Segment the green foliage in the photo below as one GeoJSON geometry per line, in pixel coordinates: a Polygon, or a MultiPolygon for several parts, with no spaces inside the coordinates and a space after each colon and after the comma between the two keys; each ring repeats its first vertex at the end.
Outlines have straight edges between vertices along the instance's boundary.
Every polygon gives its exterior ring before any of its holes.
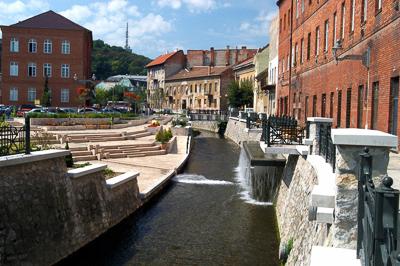
{"type": "Polygon", "coordinates": [[[75,169],[82,168],[88,166],[89,166],[92,164],[88,162],[80,164],[75,164],[71,167],[75,169]]]}
{"type": "Polygon", "coordinates": [[[158,131],[155,138],[156,140],[157,141],[163,144],[167,143],[173,136],[171,130],[166,130],[162,129],[158,131]]]}
{"type": "MultiPolygon", "coordinates": [[[[70,152],[69,155],[65,156],[65,160],[67,168],[68,167],[73,167],[74,163],[73,160],[72,155],[70,152]]],[[[67,141],[66,143],[65,148],[67,150],[69,150],[69,146],[67,141]]]]}
{"type": "Polygon", "coordinates": [[[177,126],[186,127],[188,123],[188,121],[186,117],[178,117],[180,118],[175,118],[172,120],[172,124],[174,127],[177,126]]]}
{"type": "Polygon", "coordinates": [[[95,103],[100,105],[103,106],[107,105],[107,101],[110,99],[109,96],[109,91],[106,90],[101,88],[99,88],[95,90],[96,95],[95,99],[95,103]]]}
{"type": "Polygon", "coordinates": [[[51,106],[51,99],[49,90],[48,85],[48,79],[47,75],[46,75],[44,87],[44,91],[42,96],[41,99],[41,103],[43,107],[47,107],[51,106]]]}
{"type": "Polygon", "coordinates": [[[29,116],[31,118],[114,118],[120,118],[124,119],[126,118],[128,119],[137,117],[137,114],[131,113],[109,113],[111,114],[103,113],[58,113],[54,114],[46,113],[30,113],[29,116]]]}
{"type": "Polygon", "coordinates": [[[246,80],[240,83],[237,81],[233,81],[228,87],[228,97],[229,105],[232,107],[239,108],[245,106],[252,106],[253,104],[253,86],[251,82],[246,80]]]}
{"type": "Polygon", "coordinates": [[[93,42],[92,61],[92,72],[95,73],[98,78],[102,80],[114,75],[123,74],[129,74],[146,75],[145,65],[147,65],[151,60],[144,56],[135,54],[120,47],[115,46],[111,46],[105,43],[101,40],[96,40],[93,42]]]}
{"type": "Polygon", "coordinates": [[[115,172],[111,169],[107,167],[107,168],[103,170],[104,176],[105,174],[106,179],[112,178],[115,174],[115,172]]]}

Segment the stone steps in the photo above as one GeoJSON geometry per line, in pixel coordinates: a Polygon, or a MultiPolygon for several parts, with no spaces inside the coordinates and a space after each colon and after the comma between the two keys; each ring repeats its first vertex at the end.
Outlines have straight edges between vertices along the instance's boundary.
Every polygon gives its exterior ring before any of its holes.
{"type": "Polygon", "coordinates": [[[148,136],[149,136],[153,135],[149,132],[142,132],[144,133],[139,133],[134,135],[130,135],[135,138],[140,138],[148,136]]]}
{"type": "Polygon", "coordinates": [[[76,151],[85,151],[89,150],[85,147],[76,147],[72,148],[69,148],[69,149],[71,152],[76,151]]]}
{"type": "Polygon", "coordinates": [[[90,161],[97,160],[97,156],[93,155],[85,155],[83,156],[79,156],[73,157],[74,162],[83,161],[90,161]]]}
{"type": "Polygon", "coordinates": [[[147,131],[145,130],[140,130],[138,131],[128,132],[127,131],[125,135],[130,136],[130,135],[134,135],[142,133],[147,133],[147,131]]]}
{"type": "Polygon", "coordinates": [[[73,151],[71,152],[73,157],[82,156],[92,155],[94,154],[90,151],[73,151]]]}
{"type": "Polygon", "coordinates": [[[166,150],[159,150],[157,151],[140,152],[139,153],[131,154],[126,154],[129,156],[127,156],[128,158],[141,157],[148,156],[163,155],[167,154],[166,150]]]}

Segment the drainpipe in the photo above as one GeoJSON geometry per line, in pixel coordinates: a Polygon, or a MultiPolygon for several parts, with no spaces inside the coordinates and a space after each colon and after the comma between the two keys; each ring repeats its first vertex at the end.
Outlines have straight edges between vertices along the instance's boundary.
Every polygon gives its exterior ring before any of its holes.
{"type": "Polygon", "coordinates": [[[290,15],[290,35],[289,42],[290,40],[289,55],[289,80],[288,87],[289,85],[288,94],[288,108],[289,116],[293,115],[292,114],[293,109],[291,103],[291,93],[292,79],[291,81],[292,75],[292,49],[293,43],[292,45],[293,37],[293,0],[291,0],[290,15]]]}

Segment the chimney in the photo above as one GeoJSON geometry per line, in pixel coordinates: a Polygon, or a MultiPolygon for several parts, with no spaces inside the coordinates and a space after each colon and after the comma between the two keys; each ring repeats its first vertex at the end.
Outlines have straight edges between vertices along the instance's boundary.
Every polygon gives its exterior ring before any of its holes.
{"type": "Polygon", "coordinates": [[[215,64],[215,54],[214,47],[211,47],[210,50],[210,66],[214,66],[215,64]]]}
{"type": "Polygon", "coordinates": [[[239,60],[238,58],[239,54],[239,51],[236,47],[235,54],[235,64],[238,64],[239,60]]]}
{"type": "Polygon", "coordinates": [[[246,46],[241,46],[243,47],[240,49],[245,50],[248,48],[246,46]]]}
{"type": "Polygon", "coordinates": [[[226,53],[225,55],[226,59],[225,57],[226,62],[225,62],[227,67],[228,66],[230,65],[230,49],[229,44],[226,49],[226,53]]]}

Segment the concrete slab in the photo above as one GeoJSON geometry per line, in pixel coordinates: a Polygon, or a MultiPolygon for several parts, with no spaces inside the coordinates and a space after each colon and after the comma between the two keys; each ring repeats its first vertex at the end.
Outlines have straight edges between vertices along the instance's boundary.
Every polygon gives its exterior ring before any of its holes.
{"type": "Polygon", "coordinates": [[[345,129],[332,129],[331,133],[333,144],[338,145],[361,146],[369,146],[384,147],[397,148],[398,144],[398,137],[381,131],[373,130],[347,128],[345,129]]]}
{"type": "Polygon", "coordinates": [[[329,208],[334,208],[335,204],[335,193],[336,195],[334,188],[328,187],[327,186],[315,185],[312,190],[311,195],[311,204],[312,206],[329,208]]]}
{"type": "Polygon", "coordinates": [[[106,183],[107,187],[111,188],[111,189],[119,186],[139,176],[139,172],[127,172],[123,174],[106,180],[106,183]]]}
{"type": "Polygon", "coordinates": [[[100,172],[106,169],[108,165],[104,164],[93,164],[85,167],[74,169],[68,171],[68,176],[72,178],[77,178],[88,175],[93,173],[100,172]]]}
{"type": "Polygon", "coordinates": [[[318,207],[317,210],[316,221],[319,223],[333,224],[334,220],[334,208],[330,208],[318,207]]]}
{"type": "Polygon", "coordinates": [[[310,266],[339,266],[337,265],[344,266],[361,266],[361,262],[356,256],[356,250],[339,248],[327,247],[313,246],[311,253],[311,261],[310,266]]]}
{"type": "Polygon", "coordinates": [[[333,119],[332,118],[320,117],[308,117],[307,120],[308,122],[321,123],[332,123],[333,121],[333,119]]]}
{"type": "Polygon", "coordinates": [[[296,147],[296,145],[286,145],[276,146],[276,145],[269,147],[262,141],[260,142],[260,146],[264,153],[275,154],[282,154],[295,155],[299,155],[299,153],[296,147]]]}
{"type": "Polygon", "coordinates": [[[251,167],[252,166],[280,166],[284,167],[286,164],[286,158],[284,157],[280,154],[276,154],[264,153],[260,146],[259,142],[255,141],[246,141],[244,142],[243,143],[243,147],[249,159],[251,167]]]}

